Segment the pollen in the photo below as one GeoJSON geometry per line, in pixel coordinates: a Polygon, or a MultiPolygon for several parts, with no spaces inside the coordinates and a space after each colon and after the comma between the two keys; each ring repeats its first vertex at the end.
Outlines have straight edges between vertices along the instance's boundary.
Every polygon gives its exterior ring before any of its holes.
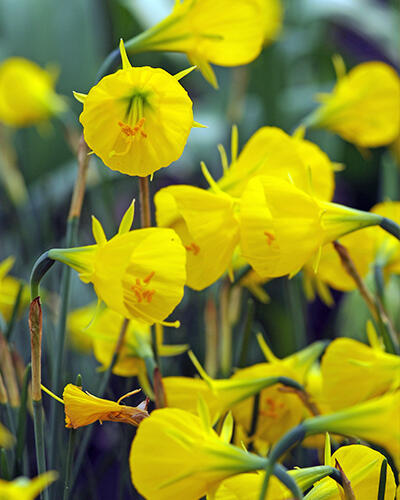
{"type": "Polygon", "coordinates": [[[138,303],[144,302],[151,303],[153,297],[156,292],[152,289],[147,288],[152,278],[154,278],[155,272],[153,271],[143,279],[136,278],[135,284],[131,286],[131,289],[134,293],[138,303]]]}
{"type": "Polygon", "coordinates": [[[200,251],[200,247],[195,243],[193,242],[189,244],[191,245],[185,245],[186,250],[189,251],[193,252],[194,255],[197,255],[200,251]]]}
{"type": "Polygon", "coordinates": [[[121,132],[124,134],[128,137],[135,137],[140,131],[140,135],[146,139],[147,135],[142,129],[145,121],[145,119],[143,116],[136,124],[133,128],[129,125],[121,121],[117,122],[121,129],[121,132]]]}
{"type": "Polygon", "coordinates": [[[271,233],[267,231],[264,231],[264,234],[267,238],[267,244],[270,246],[275,239],[276,239],[274,235],[271,233]]]}
{"type": "Polygon", "coordinates": [[[270,398],[266,399],[267,408],[265,410],[261,410],[260,409],[259,414],[263,416],[268,417],[275,419],[278,417],[278,412],[284,408],[285,404],[282,402],[279,403],[274,400],[270,398]]]}

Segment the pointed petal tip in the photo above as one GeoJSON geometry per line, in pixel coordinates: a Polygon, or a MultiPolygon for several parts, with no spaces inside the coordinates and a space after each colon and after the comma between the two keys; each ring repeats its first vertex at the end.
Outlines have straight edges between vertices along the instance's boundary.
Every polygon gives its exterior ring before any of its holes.
{"type": "Polygon", "coordinates": [[[87,94],[80,93],[75,91],[73,91],[73,95],[75,99],[83,104],[84,104],[85,101],[87,97],[87,94]]]}

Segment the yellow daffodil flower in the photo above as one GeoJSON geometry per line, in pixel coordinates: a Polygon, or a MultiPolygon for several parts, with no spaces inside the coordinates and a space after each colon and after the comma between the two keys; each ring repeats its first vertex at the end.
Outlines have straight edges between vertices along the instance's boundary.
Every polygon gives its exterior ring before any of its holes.
{"type": "Polygon", "coordinates": [[[336,338],[328,347],[321,361],[321,367],[323,382],[323,395],[333,411],[348,407],[360,402],[379,396],[392,389],[400,387],[400,357],[384,352],[380,347],[370,347],[356,340],[348,338],[336,338]]]}
{"type": "Polygon", "coordinates": [[[400,465],[400,422],[399,418],[400,410],[400,391],[386,393],[382,396],[371,399],[333,413],[318,416],[305,420],[302,425],[308,435],[326,432],[341,434],[347,436],[353,436],[383,447],[392,457],[397,467],[400,465]]]}
{"type": "Polygon", "coordinates": [[[19,477],[11,481],[0,479],[0,498],[7,500],[34,500],[46,487],[57,479],[58,475],[55,471],[50,471],[42,474],[31,480],[25,477],[19,477]]]}
{"type": "Polygon", "coordinates": [[[90,354],[93,350],[93,336],[87,333],[88,327],[96,317],[97,312],[97,302],[95,303],[91,303],[83,307],[74,310],[68,313],[67,324],[68,340],[73,349],[83,354],[90,354]]]}
{"type": "Polygon", "coordinates": [[[272,177],[260,176],[249,181],[241,200],[240,221],[240,240],[242,255],[261,277],[275,277],[295,274],[315,255],[314,269],[317,269],[321,250],[323,245],[336,239],[341,236],[361,228],[378,224],[383,220],[379,215],[352,209],[338,204],[322,201],[299,189],[289,181],[272,177]]]}
{"type": "Polygon", "coordinates": [[[13,437],[7,429],[0,423],[0,447],[8,448],[12,444],[13,440],[13,437]]]}
{"type": "Polygon", "coordinates": [[[23,127],[32,125],[47,120],[52,116],[60,113],[66,109],[66,104],[62,97],[56,94],[54,90],[55,79],[54,72],[44,70],[32,61],[17,57],[13,57],[5,60],[0,66],[0,121],[10,126],[17,127],[23,127]]]}
{"type": "Polygon", "coordinates": [[[358,65],[346,74],[342,62],[337,59],[337,67],[340,66],[337,83],[331,94],[320,95],[321,106],[304,122],[309,125],[328,129],[338,134],[346,140],[362,147],[376,147],[390,144],[398,137],[400,130],[400,80],[398,75],[392,67],[382,62],[369,62],[358,65]]]}
{"type": "MultiPolygon", "coordinates": [[[[6,321],[10,320],[20,287],[22,285],[21,281],[7,274],[13,265],[14,261],[14,257],[8,257],[8,258],[0,262],[0,313],[6,321]]],[[[24,285],[20,302],[20,311],[30,303],[30,297],[28,288],[24,285]]]]}
{"type": "Polygon", "coordinates": [[[174,7],[170,15],[153,27],[127,43],[127,48],[130,53],[148,51],[172,51],[186,53],[190,61],[199,67],[204,76],[213,86],[217,88],[217,81],[210,63],[222,66],[234,66],[246,64],[252,61],[259,55],[265,39],[275,36],[279,22],[279,14],[276,2],[256,0],[175,0],[174,7]]]}
{"type": "Polygon", "coordinates": [[[286,380],[278,374],[272,374],[266,373],[266,376],[250,377],[243,378],[237,377],[232,377],[228,379],[213,379],[209,377],[193,354],[189,352],[192,361],[202,378],[202,379],[184,377],[165,377],[163,380],[168,406],[174,408],[181,408],[197,415],[198,403],[200,396],[209,410],[211,422],[214,423],[218,418],[222,416],[229,410],[235,407],[238,403],[247,399],[268,387],[275,385],[282,387],[283,383],[290,384],[292,381],[292,387],[302,388],[295,380],[286,380]]]}
{"type": "Polygon", "coordinates": [[[127,423],[137,427],[148,415],[147,408],[148,400],[146,399],[136,407],[121,405],[120,402],[124,399],[141,391],[141,389],[134,390],[120,397],[117,402],[112,401],[100,398],[82,390],[82,388],[72,384],[67,384],[63,390],[63,400],[42,385],[42,390],[64,405],[65,415],[65,427],[74,429],[91,424],[97,421],[102,422],[107,421],[127,423]]]}
{"type": "MultiPolygon", "coordinates": [[[[263,441],[269,445],[275,442],[290,429],[299,423],[303,418],[305,411],[304,405],[298,394],[293,390],[279,384],[263,389],[260,393],[258,407],[258,415],[255,429],[251,429],[254,409],[254,399],[243,401],[235,405],[232,410],[237,427],[242,428],[250,441],[256,441],[259,447],[263,441]],[[252,430],[254,434],[250,435],[252,430]]],[[[287,377],[303,385],[306,379],[306,375],[314,362],[319,356],[324,348],[323,343],[316,343],[284,359],[279,359],[274,356],[261,336],[257,336],[268,361],[235,371],[231,381],[265,377],[287,377]]]]}
{"type": "MultiPolygon", "coordinates": [[[[355,499],[377,499],[378,495],[380,474],[382,463],[385,458],[381,453],[366,446],[360,445],[350,445],[341,447],[332,455],[330,465],[334,467],[338,464],[349,481],[355,499]]],[[[305,497],[308,500],[340,500],[344,498],[343,488],[335,481],[331,478],[327,477],[317,483],[305,497]]],[[[388,465],[387,470],[385,492],[382,500],[393,500],[395,497],[396,485],[392,469],[388,465]]]]}
{"type": "MultiPolygon", "coordinates": [[[[160,323],[172,312],[183,296],[183,288],[186,278],[185,264],[186,266],[185,250],[175,232],[166,228],[147,228],[130,231],[134,214],[134,204],[132,204],[122,219],[118,233],[108,241],[99,221],[93,217],[93,234],[96,241],[96,245],[67,249],[53,249],[48,252],[48,257],[66,264],[78,271],[81,281],[93,283],[97,296],[110,308],[126,318],[139,320],[149,324],[160,323]]],[[[179,322],[167,325],[178,326],[179,322]]]]}
{"type": "Polygon", "coordinates": [[[264,45],[267,45],[273,41],[276,40],[282,28],[283,8],[281,0],[258,0],[259,4],[263,10],[262,17],[264,21],[264,45]]]}
{"type": "MultiPolygon", "coordinates": [[[[261,488],[264,477],[263,473],[247,473],[236,475],[227,479],[222,482],[215,494],[214,500],[259,500],[261,488]]],[[[290,492],[276,477],[272,477],[269,486],[267,495],[264,500],[286,500],[292,498],[292,494],[290,492]]]]}
{"type": "Polygon", "coordinates": [[[217,183],[222,190],[234,197],[240,197],[250,179],[258,175],[266,175],[283,179],[291,179],[297,187],[306,190],[310,188],[315,196],[326,201],[330,201],[333,195],[334,187],[334,167],[327,156],[318,146],[302,138],[300,133],[292,137],[279,128],[273,127],[262,127],[250,138],[237,158],[236,153],[238,146],[237,130],[233,129],[232,134],[232,161],[230,167],[225,160],[223,177],[217,183]]]}
{"type": "Polygon", "coordinates": [[[163,227],[169,227],[175,230],[181,239],[186,250],[187,268],[187,285],[196,290],[202,290],[213,283],[226,272],[232,261],[233,252],[239,241],[239,226],[236,218],[233,199],[221,191],[213,192],[195,187],[182,185],[180,186],[170,186],[157,192],[155,198],[157,225],[163,227]]]}
{"type": "Polygon", "coordinates": [[[210,425],[205,411],[200,417],[180,409],[164,408],[152,412],[149,418],[142,422],[133,441],[130,454],[131,481],[140,493],[149,500],[169,500],[173,498],[183,498],[187,500],[196,500],[215,490],[221,481],[236,474],[265,468],[266,459],[247,452],[226,442],[230,440],[230,433],[228,428],[224,439],[224,430],[219,437],[210,425]],[[158,450],[150,454],[149,450],[158,450]]]}
{"type": "Polygon", "coordinates": [[[178,80],[190,71],[188,70],[174,76],[159,68],[145,67],[132,67],[127,57],[122,40],[120,45],[122,69],[101,79],[99,83],[90,89],[87,95],[75,93],[75,97],[83,103],[83,110],[80,116],[85,140],[94,153],[99,156],[109,168],[130,175],[146,176],[170,164],[181,156],[191,129],[194,125],[193,119],[192,102],[178,80]]]}

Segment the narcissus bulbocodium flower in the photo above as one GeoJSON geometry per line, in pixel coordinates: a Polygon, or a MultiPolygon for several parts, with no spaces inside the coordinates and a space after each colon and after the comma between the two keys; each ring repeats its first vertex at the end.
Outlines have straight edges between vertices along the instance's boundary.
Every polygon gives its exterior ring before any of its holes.
{"type": "Polygon", "coordinates": [[[337,338],[327,347],[321,362],[321,368],[323,384],[323,396],[333,411],[339,410],[381,395],[400,386],[400,357],[393,354],[386,353],[378,342],[371,347],[353,339],[347,338],[337,338]]]}
{"type": "Polygon", "coordinates": [[[55,471],[50,471],[42,474],[31,480],[25,477],[20,477],[11,481],[0,479],[0,498],[7,500],[33,500],[49,485],[57,479],[58,475],[55,471]]]}
{"type": "MultiPolygon", "coordinates": [[[[385,457],[377,451],[363,445],[351,445],[341,447],[334,452],[330,459],[329,465],[336,468],[336,462],[343,471],[344,474],[349,481],[355,499],[377,499],[378,497],[381,467],[385,457]]],[[[326,477],[317,483],[305,497],[308,500],[340,500],[345,498],[343,488],[335,481],[331,477],[326,477]]],[[[396,485],[393,472],[389,465],[387,466],[386,483],[384,495],[381,500],[393,500],[395,497],[396,485]]]]}
{"type": "Polygon", "coordinates": [[[228,443],[231,437],[233,422],[231,417],[227,417],[220,437],[211,427],[206,408],[200,404],[200,417],[180,409],[172,408],[164,408],[153,411],[148,419],[144,420],[139,427],[132,444],[130,455],[130,465],[132,482],[139,492],[149,500],[169,500],[173,498],[181,498],[187,500],[197,500],[207,494],[212,494],[222,480],[239,473],[263,469],[267,463],[265,459],[228,443]],[[157,451],[152,454],[149,450],[157,451]]]}
{"type": "Polygon", "coordinates": [[[338,80],[331,94],[323,94],[318,96],[322,104],[305,122],[309,125],[328,129],[338,134],[346,140],[362,147],[376,147],[390,144],[398,137],[400,130],[400,80],[398,75],[392,67],[382,62],[369,62],[361,64],[352,69],[346,75],[343,61],[337,57],[335,61],[338,80]]]}
{"type": "Polygon", "coordinates": [[[356,210],[345,206],[321,200],[295,186],[291,181],[267,176],[259,176],[250,180],[241,199],[240,221],[240,240],[242,255],[261,277],[276,277],[296,274],[310,259],[314,258],[314,269],[317,270],[323,245],[351,232],[368,226],[379,225],[383,218],[378,214],[356,210]]]}
{"type": "Polygon", "coordinates": [[[63,399],[59,398],[46,388],[42,386],[43,390],[64,405],[65,415],[65,427],[74,429],[91,424],[97,421],[107,421],[127,423],[134,426],[138,426],[143,420],[148,417],[147,406],[147,398],[136,407],[121,405],[120,402],[124,399],[141,391],[141,389],[135,390],[128,393],[119,398],[117,402],[112,401],[100,398],[82,390],[82,388],[72,384],[67,384],[64,389],[63,394],[63,399]]]}
{"type": "MultiPolygon", "coordinates": [[[[0,262],[0,313],[6,321],[10,320],[17,296],[22,283],[21,281],[7,274],[13,265],[14,261],[14,257],[9,257],[0,262]]],[[[20,310],[24,307],[29,304],[30,300],[29,289],[25,286],[23,286],[22,294],[20,300],[20,310]]]]}
{"type": "Polygon", "coordinates": [[[188,73],[190,69],[173,76],[162,69],[149,67],[132,67],[127,57],[122,40],[120,45],[122,69],[101,79],[99,83],[92,87],[87,95],[79,93],[73,94],[84,105],[80,118],[86,143],[101,160],[111,169],[130,175],[146,176],[170,164],[181,156],[191,129],[195,125],[193,119],[192,102],[179,80],[188,73]]]}
{"type": "Polygon", "coordinates": [[[329,432],[349,436],[356,437],[382,447],[391,455],[398,469],[400,462],[400,391],[392,391],[379,397],[373,398],[336,412],[307,419],[301,425],[308,435],[329,432]]]}
{"type": "Polygon", "coordinates": [[[285,379],[277,374],[263,376],[243,378],[215,379],[209,377],[193,354],[189,352],[192,361],[202,378],[174,377],[164,377],[163,381],[168,407],[183,409],[192,413],[197,414],[199,398],[202,398],[210,414],[210,419],[212,423],[222,416],[229,410],[235,407],[236,404],[249,398],[267,387],[279,384],[291,385],[294,388],[301,390],[301,386],[294,380],[285,379]]]}
{"type": "MultiPolygon", "coordinates": [[[[260,392],[258,408],[258,415],[255,429],[251,429],[254,409],[254,398],[240,402],[231,409],[241,438],[247,441],[254,441],[260,449],[275,442],[291,428],[298,424],[303,418],[306,411],[304,404],[296,391],[278,384],[264,389],[260,392]]],[[[239,370],[232,376],[231,381],[245,380],[249,378],[272,377],[283,376],[292,379],[303,386],[309,369],[322,352],[325,345],[319,341],[296,353],[283,359],[276,358],[270,350],[263,338],[259,334],[258,339],[268,362],[256,364],[239,370]]]]}
{"type": "MultiPolygon", "coordinates": [[[[379,265],[386,280],[392,274],[400,274],[400,241],[379,227],[370,227],[363,230],[348,234],[340,238],[339,242],[347,249],[360,277],[365,278],[372,269],[375,264],[379,265]]],[[[354,281],[345,270],[338,254],[332,245],[325,245],[322,249],[321,256],[316,275],[312,269],[312,261],[305,266],[307,283],[306,288],[309,298],[313,299],[315,294],[313,290],[315,287],[322,298],[329,296],[329,290],[324,290],[326,284],[335,289],[343,291],[350,291],[355,289],[356,285],[354,281]]],[[[400,225],[400,202],[387,201],[377,204],[372,208],[370,212],[389,218],[400,225]]],[[[328,303],[334,302],[328,298],[328,303]]]]}
{"type": "Polygon", "coordinates": [[[6,59],[0,66],[0,121],[10,126],[17,127],[23,127],[42,122],[49,119],[53,115],[59,114],[66,109],[66,105],[62,97],[56,94],[54,90],[55,80],[55,76],[54,72],[44,70],[32,61],[17,57],[6,59]]]}
{"type": "Polygon", "coordinates": [[[159,51],[170,51],[186,53],[191,63],[197,65],[205,77],[213,86],[217,88],[217,81],[210,63],[222,66],[236,66],[246,64],[254,60],[260,53],[265,39],[275,36],[279,17],[276,1],[262,0],[175,0],[174,7],[170,15],[153,27],[127,43],[128,52],[159,51]]]}
{"type": "MultiPolygon", "coordinates": [[[[93,234],[96,241],[95,245],[66,249],[53,249],[48,252],[49,258],[65,263],[77,271],[82,281],[86,283],[93,283],[96,294],[110,308],[126,318],[131,318],[151,324],[160,323],[169,315],[181,300],[186,277],[186,255],[180,239],[172,229],[162,228],[147,228],[130,231],[134,214],[134,203],[132,203],[122,219],[118,233],[108,241],[99,221],[93,217],[93,234]]],[[[169,326],[179,326],[179,321],[173,324],[165,323],[169,326]]]]}

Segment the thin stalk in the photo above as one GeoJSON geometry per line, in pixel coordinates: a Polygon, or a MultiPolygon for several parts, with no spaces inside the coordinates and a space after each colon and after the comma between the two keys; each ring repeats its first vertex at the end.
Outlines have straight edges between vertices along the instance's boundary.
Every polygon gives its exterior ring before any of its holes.
{"type": "Polygon", "coordinates": [[[385,458],[382,462],[381,466],[379,482],[379,488],[378,493],[377,500],[384,500],[385,498],[386,485],[387,477],[387,471],[388,463],[386,459],[385,458]]]}
{"type": "Polygon", "coordinates": [[[22,385],[20,406],[18,416],[17,434],[16,453],[16,460],[17,476],[22,475],[23,473],[23,455],[26,442],[26,431],[27,409],[28,387],[30,378],[31,370],[31,364],[29,363],[26,368],[24,374],[22,385]]]}
{"type": "Polygon", "coordinates": [[[220,329],[221,333],[220,344],[220,364],[222,377],[226,378],[230,376],[232,367],[232,329],[229,318],[229,298],[231,286],[227,281],[223,283],[220,295],[220,329]]]}
{"type": "Polygon", "coordinates": [[[5,480],[9,480],[11,479],[8,466],[7,453],[7,452],[4,448],[0,448],[0,478],[5,480]]]}
{"type": "Polygon", "coordinates": [[[243,333],[242,342],[240,351],[240,355],[238,363],[238,367],[241,368],[245,367],[247,362],[248,353],[251,336],[255,313],[255,303],[253,299],[249,297],[247,304],[247,313],[246,320],[243,333]]]}
{"type": "Polygon", "coordinates": [[[67,449],[66,464],[65,476],[64,487],[63,500],[68,500],[72,487],[71,483],[72,471],[72,465],[75,445],[76,431],[77,430],[71,429],[69,431],[68,445],[67,449]]]}
{"type": "Polygon", "coordinates": [[[300,277],[296,276],[290,280],[289,279],[285,280],[285,293],[292,321],[293,329],[292,333],[293,347],[293,351],[299,350],[307,345],[307,330],[304,300],[304,296],[301,290],[301,286],[299,281],[300,277]]]}
{"type": "MultiPolygon", "coordinates": [[[[45,446],[44,435],[44,415],[42,403],[42,399],[38,400],[33,400],[32,404],[33,402],[35,443],[37,465],[38,475],[43,474],[46,470],[45,446]]],[[[40,493],[41,500],[48,500],[48,490],[46,489],[40,493]]]]}

